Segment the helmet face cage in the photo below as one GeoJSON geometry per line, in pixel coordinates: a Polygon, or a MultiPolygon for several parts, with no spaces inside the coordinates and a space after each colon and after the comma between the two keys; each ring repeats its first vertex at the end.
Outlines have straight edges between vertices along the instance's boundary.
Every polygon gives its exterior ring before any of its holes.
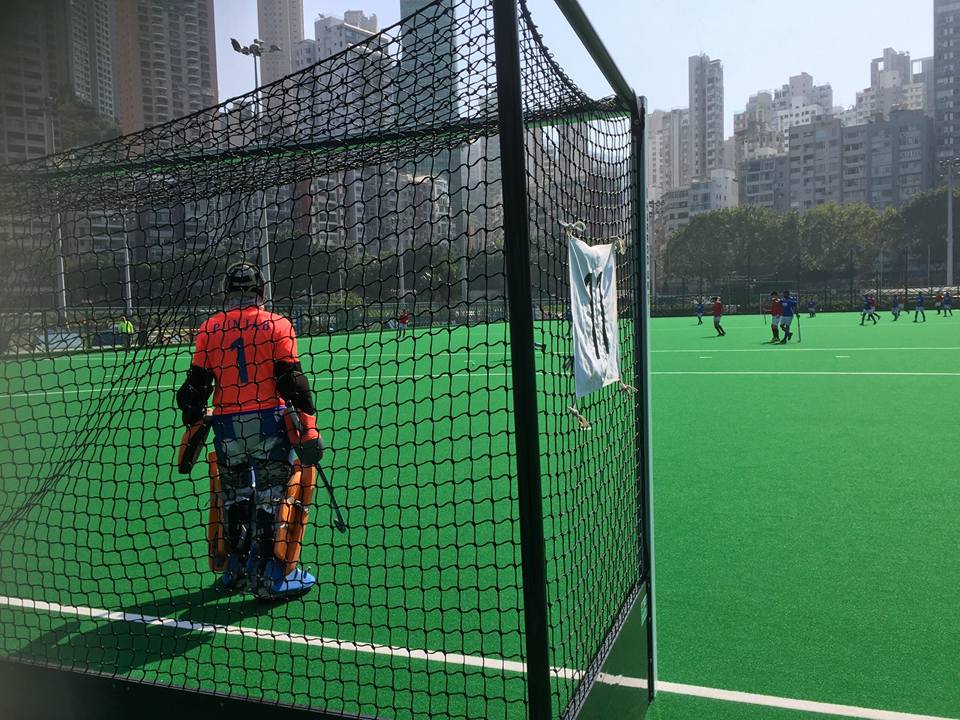
{"type": "Polygon", "coordinates": [[[225,273],[223,285],[223,292],[227,295],[235,293],[255,293],[259,296],[263,296],[264,290],[264,279],[258,267],[248,262],[239,262],[230,266],[225,273]]]}

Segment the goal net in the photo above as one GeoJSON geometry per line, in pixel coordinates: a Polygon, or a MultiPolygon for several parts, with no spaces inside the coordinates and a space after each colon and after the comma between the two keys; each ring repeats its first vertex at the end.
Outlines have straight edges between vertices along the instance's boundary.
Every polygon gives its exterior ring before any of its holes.
{"type": "MultiPolygon", "coordinates": [[[[530,298],[509,298],[506,260],[517,229],[507,226],[492,5],[478,0],[438,0],[362,42],[263,88],[201,112],[104,143],[0,169],[0,368],[0,598],[0,657],[168,688],[363,717],[527,717],[531,617],[546,617],[552,717],[573,717],[582,705],[627,615],[647,588],[643,475],[642,266],[639,116],[620,99],[591,99],[562,71],[521,0],[518,18],[530,298]],[[190,476],[177,473],[176,453],[184,427],[176,400],[205,320],[229,309],[222,282],[227,268],[240,260],[254,264],[265,277],[263,308],[290,321],[328,449],[319,463],[330,490],[317,478],[299,552],[300,566],[317,580],[303,597],[266,603],[224,585],[210,557],[218,526],[210,505],[237,500],[211,480],[205,457],[225,458],[217,425],[190,476]],[[617,368],[617,380],[580,396],[570,261],[572,237],[592,249],[611,246],[616,280],[594,309],[610,313],[592,330],[617,368]],[[542,521],[544,608],[524,608],[528,527],[519,507],[517,437],[532,433],[538,438],[542,521]],[[511,306],[533,307],[535,374],[537,424],[521,426],[516,420],[511,306]]],[[[278,532],[283,493],[260,508],[273,517],[260,532],[278,532]]],[[[255,361],[236,353],[244,377],[255,361]]],[[[243,553],[270,552],[249,543],[243,553]]]]}

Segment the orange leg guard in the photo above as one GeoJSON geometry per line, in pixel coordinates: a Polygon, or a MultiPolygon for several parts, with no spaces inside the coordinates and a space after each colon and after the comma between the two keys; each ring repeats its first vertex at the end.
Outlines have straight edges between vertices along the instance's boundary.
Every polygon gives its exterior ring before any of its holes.
{"type": "Polygon", "coordinates": [[[212,571],[221,572],[226,569],[228,549],[221,491],[222,490],[216,454],[211,452],[208,456],[210,483],[210,504],[207,533],[209,562],[212,571]]]}
{"type": "Polygon", "coordinates": [[[279,507],[277,531],[275,537],[274,554],[277,559],[284,564],[284,574],[286,575],[293,571],[298,565],[308,517],[309,507],[313,499],[316,477],[316,469],[312,466],[303,467],[297,459],[287,486],[286,493],[279,507]]]}

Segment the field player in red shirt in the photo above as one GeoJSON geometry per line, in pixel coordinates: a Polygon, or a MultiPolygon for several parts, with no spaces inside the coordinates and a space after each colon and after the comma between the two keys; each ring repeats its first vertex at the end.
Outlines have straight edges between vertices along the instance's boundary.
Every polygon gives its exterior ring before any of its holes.
{"type": "Polygon", "coordinates": [[[713,299],[712,309],[714,326],[719,336],[725,336],[725,332],[721,325],[723,310],[723,305],[719,296],[715,296],[713,299]]]}
{"type": "Polygon", "coordinates": [[[292,571],[284,573],[285,564],[274,555],[280,510],[293,469],[294,449],[303,465],[314,466],[323,454],[323,442],[316,428],[316,412],[310,388],[299,363],[295,333],[289,320],[263,308],[264,280],[257,266],[243,262],[228,267],[223,286],[226,309],[208,318],[199,329],[187,379],[176,395],[185,426],[191,427],[205,416],[207,400],[213,389],[213,406],[210,424],[214,433],[226,555],[220,584],[224,590],[247,588],[260,598],[284,598],[303,595],[315,585],[315,578],[295,564],[292,571]],[[302,429],[295,446],[284,425],[285,402],[295,407],[302,429]]]}
{"type": "Polygon", "coordinates": [[[782,311],[782,302],[779,297],[778,292],[771,292],[771,322],[772,338],[771,343],[776,343],[780,341],[779,332],[779,325],[781,321],[782,311]]]}

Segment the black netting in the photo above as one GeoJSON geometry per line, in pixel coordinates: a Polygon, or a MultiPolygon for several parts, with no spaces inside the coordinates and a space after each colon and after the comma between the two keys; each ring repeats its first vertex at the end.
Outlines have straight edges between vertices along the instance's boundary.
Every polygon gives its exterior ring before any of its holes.
{"type": "MultiPolygon", "coordinates": [[[[504,253],[512,233],[504,226],[491,6],[479,0],[438,0],[364,43],[233,101],[143,132],[0,170],[0,355],[0,418],[0,656],[328,711],[387,717],[523,717],[528,713],[514,442],[513,406],[504,253]],[[296,525],[287,500],[287,436],[269,411],[279,396],[296,401],[278,382],[277,318],[242,316],[243,336],[205,355],[223,394],[214,426],[220,485],[211,485],[204,453],[190,476],[178,475],[174,461],[184,424],[175,395],[188,376],[194,346],[241,315],[270,310],[290,322],[327,450],[320,462],[332,493],[317,479],[299,561],[317,580],[306,596],[286,601],[254,599],[292,588],[269,584],[276,535],[296,525]],[[264,311],[240,294],[224,297],[223,274],[237,260],[257,265],[265,277],[264,311]],[[239,586],[224,589],[207,556],[212,546],[240,559],[239,586]],[[232,413],[263,412],[254,442],[232,413]],[[346,532],[336,529],[331,493],[344,515],[346,532]]],[[[582,431],[574,414],[566,235],[561,222],[583,221],[588,241],[616,242],[621,368],[625,385],[633,383],[637,334],[637,178],[629,107],[585,96],[552,59],[521,2],[520,29],[538,393],[555,717],[575,715],[641,583],[636,394],[614,384],[575,404],[593,430],[582,431]]]]}

